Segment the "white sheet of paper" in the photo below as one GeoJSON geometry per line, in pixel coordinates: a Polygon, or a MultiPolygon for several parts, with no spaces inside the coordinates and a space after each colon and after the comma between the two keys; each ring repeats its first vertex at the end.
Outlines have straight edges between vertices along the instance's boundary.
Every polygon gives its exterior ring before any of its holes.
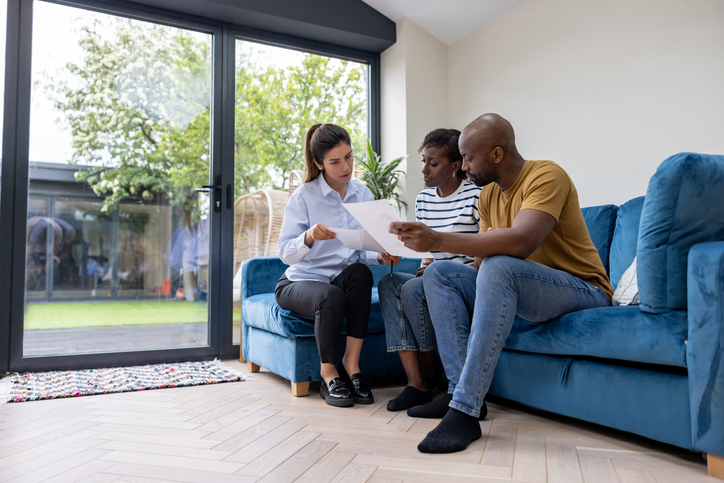
{"type": "Polygon", "coordinates": [[[367,250],[377,252],[385,252],[386,250],[365,230],[356,230],[332,227],[329,228],[336,234],[338,239],[347,247],[354,250],[367,250]]]}
{"type": "Polygon", "coordinates": [[[428,252],[417,252],[404,246],[404,245],[396,236],[388,232],[390,222],[399,221],[397,214],[388,200],[376,200],[376,201],[342,204],[364,228],[369,235],[381,245],[385,252],[395,256],[402,256],[416,258],[432,258],[432,254],[428,252]]]}

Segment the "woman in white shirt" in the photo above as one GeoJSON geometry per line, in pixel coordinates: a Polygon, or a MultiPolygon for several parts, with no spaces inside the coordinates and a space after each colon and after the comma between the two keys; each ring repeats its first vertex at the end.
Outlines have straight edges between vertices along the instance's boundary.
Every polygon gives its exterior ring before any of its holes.
{"type": "Polygon", "coordinates": [[[330,228],[363,229],[341,204],[372,201],[374,197],[368,188],[352,179],[354,159],[349,135],[345,129],[333,124],[316,124],[306,133],[304,150],[306,175],[304,184],[294,191],[287,205],[278,244],[280,259],[290,266],[278,282],[275,291],[276,300],[280,307],[315,319],[315,333],[321,364],[320,373],[323,379],[319,394],[329,404],[335,406],[351,406],[355,403],[372,404],[374,400],[371,390],[360,372],[359,362],[362,345],[367,329],[373,282],[372,274],[367,266],[393,262],[394,258],[374,252],[355,251],[342,244],[330,228]],[[347,334],[345,351],[341,364],[337,366],[337,344],[345,316],[347,334]]]}
{"type": "MultiPolygon", "coordinates": [[[[401,394],[388,402],[387,409],[392,412],[431,402],[433,385],[438,376],[435,355],[436,341],[425,298],[422,275],[426,267],[435,260],[451,260],[467,264],[473,263],[475,258],[462,255],[442,252],[433,252],[433,259],[424,259],[416,277],[410,274],[396,273],[385,275],[377,286],[384,320],[388,352],[397,351],[408,379],[408,384],[401,394]]],[[[477,233],[479,226],[478,203],[480,188],[466,180],[466,173],[461,170],[462,158],[458,148],[459,131],[452,129],[437,129],[427,134],[418,152],[422,155],[422,174],[426,188],[417,195],[415,206],[416,220],[422,222],[438,231],[468,233],[477,233]]]]}

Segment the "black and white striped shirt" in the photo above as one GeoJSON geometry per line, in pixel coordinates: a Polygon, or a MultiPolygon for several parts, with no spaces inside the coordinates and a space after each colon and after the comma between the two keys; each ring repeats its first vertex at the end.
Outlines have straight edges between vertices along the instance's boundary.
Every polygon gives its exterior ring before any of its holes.
{"type": "MultiPolygon", "coordinates": [[[[426,188],[416,196],[415,211],[417,221],[424,223],[435,230],[443,232],[478,233],[479,227],[478,201],[481,189],[465,179],[455,192],[444,198],[438,196],[436,188],[426,188]]],[[[474,261],[474,257],[444,252],[432,251],[435,260],[453,260],[468,264],[474,261]]]]}

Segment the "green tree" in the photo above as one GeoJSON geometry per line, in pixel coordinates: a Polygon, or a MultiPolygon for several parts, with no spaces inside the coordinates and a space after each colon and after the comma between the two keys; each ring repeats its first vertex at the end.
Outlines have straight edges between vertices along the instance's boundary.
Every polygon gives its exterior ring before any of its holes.
{"type": "Polygon", "coordinates": [[[192,189],[208,181],[210,78],[210,40],[173,28],[121,18],[108,18],[80,28],[79,43],[83,51],[82,62],[67,64],[68,75],[45,86],[53,95],[56,109],[62,112],[70,126],[73,148],[72,164],[91,166],[86,170],[78,170],[77,179],[87,181],[97,194],[104,196],[104,211],[111,211],[125,198],[140,198],[147,201],[166,197],[174,205],[182,206],[189,222],[197,210],[197,195],[192,189]]]}
{"type": "Polygon", "coordinates": [[[363,148],[366,131],[366,70],[364,65],[310,54],[305,54],[300,64],[285,68],[263,67],[250,58],[238,63],[242,68],[238,71],[236,81],[236,128],[235,147],[237,188],[241,194],[261,188],[284,189],[291,169],[303,169],[302,146],[305,134],[312,124],[319,122],[340,124],[348,129],[357,148],[363,148]]]}
{"type": "MultiPolygon", "coordinates": [[[[209,181],[211,73],[211,40],[209,36],[145,22],[99,15],[92,23],[80,27],[78,39],[83,55],[79,63],[67,63],[66,70],[54,78],[49,76],[44,86],[70,127],[73,151],[71,163],[79,166],[76,179],[87,181],[98,195],[104,197],[104,211],[113,211],[123,199],[134,198],[152,202],[167,199],[173,205],[183,207],[189,225],[202,213],[195,188],[209,181]]],[[[355,145],[363,149],[366,130],[366,69],[364,65],[304,53],[300,64],[284,68],[265,66],[259,52],[254,55],[241,53],[236,82],[235,177],[239,195],[261,188],[284,189],[290,170],[303,168],[302,142],[307,129],[315,122],[334,122],[349,128],[355,145]]]]}

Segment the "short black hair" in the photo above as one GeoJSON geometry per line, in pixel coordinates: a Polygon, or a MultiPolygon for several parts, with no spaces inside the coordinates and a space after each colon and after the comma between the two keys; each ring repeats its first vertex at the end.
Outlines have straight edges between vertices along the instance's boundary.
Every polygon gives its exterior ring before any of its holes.
{"type": "MultiPolygon", "coordinates": [[[[454,129],[439,128],[432,131],[427,134],[418,150],[418,154],[427,147],[437,147],[444,148],[447,156],[450,162],[461,161],[462,167],[462,156],[459,150],[458,142],[461,131],[454,129]]],[[[455,173],[459,179],[466,179],[467,175],[461,168],[455,173]]]]}

